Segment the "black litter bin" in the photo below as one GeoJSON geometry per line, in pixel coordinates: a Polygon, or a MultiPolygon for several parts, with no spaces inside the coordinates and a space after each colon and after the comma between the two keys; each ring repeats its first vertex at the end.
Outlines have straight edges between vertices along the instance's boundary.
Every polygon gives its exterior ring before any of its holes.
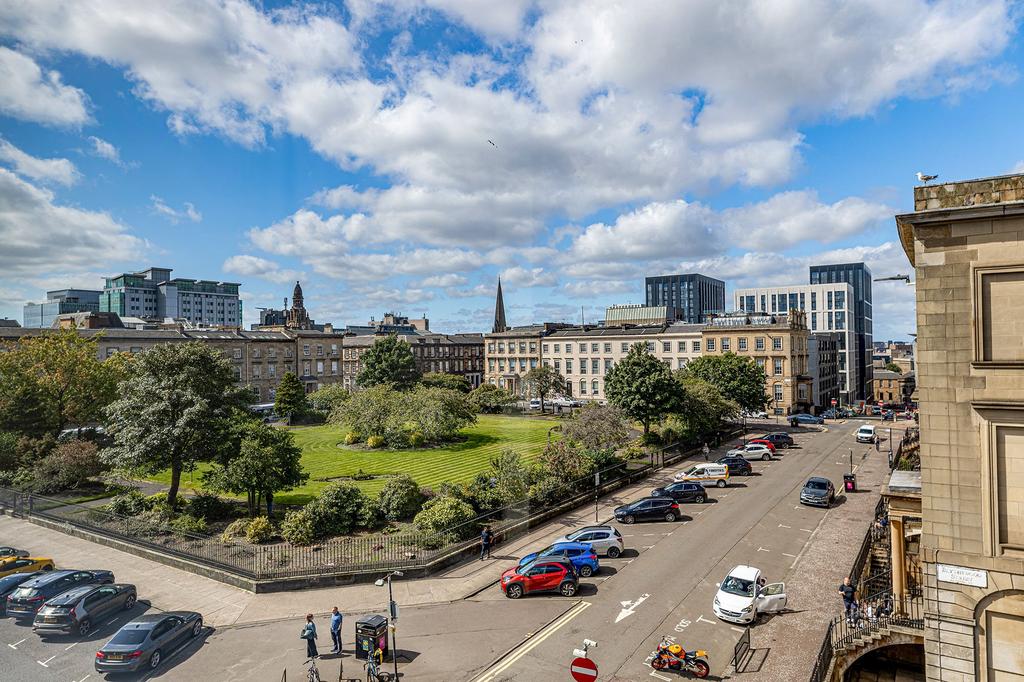
{"type": "Polygon", "coordinates": [[[356,620],[355,629],[356,659],[367,660],[376,649],[381,649],[386,656],[388,649],[388,619],[380,615],[375,615],[356,620]]]}
{"type": "Polygon", "coordinates": [[[848,473],[843,475],[844,487],[845,492],[857,492],[856,481],[856,473],[848,473]]]}

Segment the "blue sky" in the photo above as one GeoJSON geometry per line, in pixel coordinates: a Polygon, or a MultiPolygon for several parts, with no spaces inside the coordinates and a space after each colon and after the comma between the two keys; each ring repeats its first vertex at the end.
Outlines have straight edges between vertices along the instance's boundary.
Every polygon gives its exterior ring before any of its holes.
{"type": "MultiPolygon", "coordinates": [[[[896,240],[892,214],[909,210],[917,170],[963,179],[1023,170],[1020,6],[995,0],[731,3],[614,3],[447,0],[356,0],[343,4],[215,2],[0,2],[0,201],[0,315],[21,319],[21,305],[63,285],[100,287],[104,275],[156,265],[174,268],[177,276],[241,281],[249,323],[257,306],[277,306],[300,277],[314,318],[339,324],[359,323],[390,310],[429,317],[443,331],[486,331],[491,321],[495,279],[502,275],[511,322],[598,319],[608,303],[642,302],[643,275],[697,270],[739,286],[806,281],[809,263],[866,260],[878,276],[910,269],[896,240]]],[[[905,338],[913,329],[913,291],[899,283],[875,286],[875,338],[905,338]]]]}

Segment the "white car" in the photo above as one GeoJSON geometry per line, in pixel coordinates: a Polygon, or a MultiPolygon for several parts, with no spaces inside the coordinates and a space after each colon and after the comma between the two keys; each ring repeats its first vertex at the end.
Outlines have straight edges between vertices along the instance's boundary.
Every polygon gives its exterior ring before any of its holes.
{"type": "Polygon", "coordinates": [[[540,409],[541,407],[541,401],[538,399],[531,399],[529,402],[529,409],[540,409]]]}
{"type": "Polygon", "coordinates": [[[856,433],[856,441],[859,443],[874,443],[876,438],[876,431],[874,425],[865,425],[860,427],[856,433]]]}
{"type": "Polygon", "coordinates": [[[750,412],[744,412],[742,413],[745,418],[752,419],[767,419],[769,414],[765,411],[752,411],[750,412]]]}
{"type": "Polygon", "coordinates": [[[776,613],[785,609],[788,600],[784,583],[776,583],[760,586],[762,576],[760,570],[751,566],[741,565],[733,568],[720,584],[713,603],[713,611],[718,618],[730,622],[744,625],[754,622],[761,613],[776,613]]]}
{"type": "Polygon", "coordinates": [[[749,443],[742,448],[739,448],[728,451],[727,455],[742,457],[748,461],[757,460],[769,460],[773,459],[772,451],[769,447],[763,444],[749,443]]]}
{"type": "Polygon", "coordinates": [[[604,554],[611,558],[616,558],[621,554],[624,548],[623,538],[617,529],[608,525],[595,525],[585,527],[572,532],[555,540],[552,544],[564,542],[574,542],[591,544],[594,549],[595,553],[604,554]]]}

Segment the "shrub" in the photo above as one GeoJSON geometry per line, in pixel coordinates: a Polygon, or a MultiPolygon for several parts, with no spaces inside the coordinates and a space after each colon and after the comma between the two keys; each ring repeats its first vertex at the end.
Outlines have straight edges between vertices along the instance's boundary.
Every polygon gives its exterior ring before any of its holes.
{"type": "Polygon", "coordinates": [[[187,501],[187,509],[188,513],[196,517],[205,519],[211,521],[219,520],[227,517],[231,514],[232,506],[230,502],[212,493],[203,492],[196,495],[187,501]]]}
{"type": "Polygon", "coordinates": [[[202,534],[206,532],[207,526],[205,519],[195,517],[190,514],[182,514],[170,521],[170,525],[174,530],[182,533],[197,534],[202,534]]]}
{"type": "Polygon", "coordinates": [[[422,447],[425,442],[425,438],[422,432],[416,431],[410,433],[408,439],[408,443],[410,447],[422,447]]]}
{"type": "Polygon", "coordinates": [[[287,513],[283,522],[282,522],[280,531],[283,538],[292,545],[298,545],[302,546],[312,544],[316,538],[314,531],[314,527],[313,518],[306,509],[295,511],[291,511],[287,513]]]}
{"type": "Polygon", "coordinates": [[[363,506],[360,511],[359,518],[359,522],[362,527],[371,530],[375,530],[379,529],[387,524],[387,520],[379,503],[377,500],[364,496],[363,506]]]}
{"type": "Polygon", "coordinates": [[[424,497],[417,484],[409,475],[401,474],[389,478],[378,494],[379,506],[385,518],[391,521],[405,520],[414,517],[423,505],[424,497]]]}
{"type": "Polygon", "coordinates": [[[34,469],[34,487],[39,492],[44,493],[61,491],[78,487],[88,479],[104,472],[107,468],[100,458],[98,449],[95,443],[82,440],[72,440],[58,445],[38,462],[34,469]]]}
{"type": "Polygon", "coordinates": [[[17,469],[20,461],[18,443],[19,437],[14,433],[0,431],[0,472],[12,472],[17,469]]]}
{"type": "MultiPolygon", "coordinates": [[[[160,507],[168,507],[168,495],[166,491],[161,491],[145,498],[145,502],[146,508],[151,510],[160,507]]],[[[180,495],[176,498],[174,511],[183,511],[187,503],[184,497],[180,495]]]]}
{"type": "Polygon", "coordinates": [[[384,437],[380,436],[370,436],[366,442],[368,447],[375,449],[379,448],[384,446],[385,442],[384,437]]]}
{"type": "Polygon", "coordinates": [[[352,477],[352,479],[357,481],[370,480],[374,477],[372,474],[366,474],[360,467],[352,477]]]}
{"type": "Polygon", "coordinates": [[[472,507],[464,501],[448,496],[441,496],[433,499],[423,505],[423,509],[415,516],[414,523],[419,532],[428,535],[437,534],[443,532],[450,532],[459,537],[467,537],[475,532],[475,527],[470,522],[475,518],[476,514],[472,507]]]}
{"type": "Polygon", "coordinates": [[[326,488],[303,508],[311,517],[316,538],[320,538],[332,535],[342,535],[350,533],[362,525],[366,496],[360,489],[350,483],[335,483],[326,488]]]}
{"type": "Polygon", "coordinates": [[[360,442],[361,438],[359,434],[355,431],[350,431],[345,434],[344,443],[348,445],[352,445],[360,442]]]}
{"type": "Polygon", "coordinates": [[[225,542],[245,536],[250,520],[242,518],[244,519],[237,519],[229,524],[224,530],[221,535],[221,539],[225,542]]]}
{"type": "Polygon", "coordinates": [[[259,516],[250,520],[247,525],[245,531],[245,537],[250,543],[257,544],[270,541],[275,535],[275,530],[273,525],[267,517],[263,516],[259,516]]]}
{"type": "Polygon", "coordinates": [[[136,516],[148,510],[147,500],[140,491],[133,489],[129,491],[113,497],[108,505],[109,512],[119,516],[126,517],[136,516]]]}

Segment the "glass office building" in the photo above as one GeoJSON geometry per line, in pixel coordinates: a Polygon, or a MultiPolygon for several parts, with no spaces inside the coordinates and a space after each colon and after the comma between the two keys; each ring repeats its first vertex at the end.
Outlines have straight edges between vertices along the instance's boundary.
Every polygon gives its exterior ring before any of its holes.
{"type": "Polygon", "coordinates": [[[50,328],[57,316],[68,313],[91,312],[97,312],[99,308],[101,292],[92,290],[65,289],[48,291],[46,301],[42,303],[27,303],[23,308],[23,327],[30,328],[50,328]]]}
{"type": "Polygon", "coordinates": [[[646,306],[665,306],[676,309],[675,320],[687,323],[705,323],[709,314],[723,314],[725,310],[725,282],[699,274],[690,274],[655,276],[646,278],[646,306]]]}
{"type": "Polygon", "coordinates": [[[861,381],[857,391],[858,399],[865,399],[870,395],[873,376],[872,354],[873,344],[872,309],[872,273],[864,262],[810,266],[810,284],[848,283],[852,286],[854,302],[853,309],[853,327],[856,349],[857,373],[861,381]]]}

